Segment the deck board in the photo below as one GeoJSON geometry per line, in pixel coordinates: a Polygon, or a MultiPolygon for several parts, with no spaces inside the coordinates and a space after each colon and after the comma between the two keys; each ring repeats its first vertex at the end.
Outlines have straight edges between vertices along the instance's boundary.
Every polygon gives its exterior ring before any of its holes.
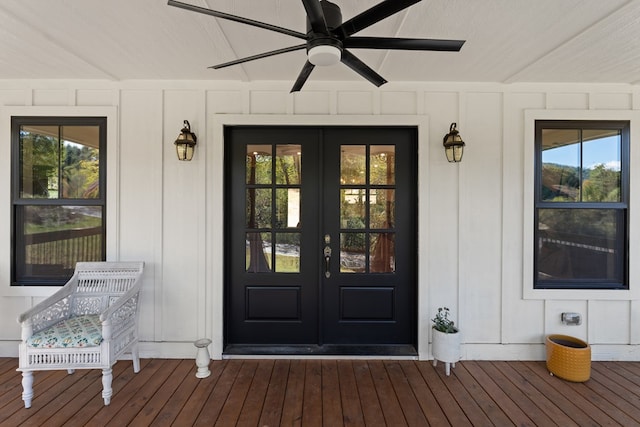
{"type": "MultiPolygon", "coordinates": [[[[526,363],[520,362],[516,362],[513,367],[520,375],[548,399],[557,407],[562,409],[566,416],[574,422],[581,426],[593,426],[598,425],[588,414],[575,404],[571,396],[564,393],[564,389],[557,387],[558,381],[547,382],[537,372],[533,370],[526,363]]],[[[545,370],[542,375],[547,375],[545,370]]],[[[552,380],[554,379],[549,375],[552,380]]]]}
{"type": "MultiPolygon", "coordinates": [[[[444,368],[443,364],[438,365],[439,369],[434,368],[429,362],[424,362],[417,365],[425,381],[429,386],[436,400],[445,414],[448,420],[452,425],[461,426],[471,426],[472,422],[467,417],[458,403],[456,396],[452,395],[447,388],[445,382],[447,378],[442,372],[444,368]]],[[[455,369],[452,369],[452,375],[455,375],[455,369]]]]}
{"type": "MultiPolygon", "coordinates": [[[[443,372],[438,371],[444,385],[459,404],[466,417],[476,425],[491,425],[492,422],[476,401],[473,396],[469,391],[461,382],[458,375],[454,375],[447,377],[443,372]]],[[[456,371],[456,374],[460,371],[464,371],[463,367],[459,366],[460,370],[456,371]]],[[[472,388],[471,383],[468,388],[472,388]]]]}
{"type": "Polygon", "coordinates": [[[549,398],[547,394],[539,390],[523,375],[518,371],[513,368],[512,364],[505,362],[494,362],[494,364],[503,374],[509,378],[519,391],[529,398],[549,419],[558,424],[567,427],[573,426],[578,427],[578,423],[573,420],[549,398]]]}
{"type": "Polygon", "coordinates": [[[615,421],[624,425],[640,425],[640,419],[637,415],[640,408],[634,407],[620,397],[612,393],[597,380],[592,377],[592,379],[579,388],[584,396],[595,404],[602,410],[606,410],[608,415],[612,417],[615,421]]]}
{"type": "Polygon", "coordinates": [[[426,417],[429,425],[436,427],[449,425],[446,416],[437,401],[427,383],[422,376],[416,364],[408,363],[401,363],[402,370],[420,406],[421,411],[426,417]]]}
{"type": "MultiPolygon", "coordinates": [[[[227,394],[227,398],[223,405],[218,418],[215,425],[227,426],[232,425],[237,425],[241,413],[252,384],[252,380],[255,378],[259,362],[255,360],[248,360],[243,362],[241,367],[227,394]]],[[[261,406],[264,399],[259,402],[261,406]]]]}
{"type": "Polygon", "coordinates": [[[16,371],[17,359],[0,358],[0,426],[122,425],[135,426],[207,425],[230,426],[385,426],[459,426],[463,425],[530,426],[540,425],[619,426],[640,425],[640,362],[592,362],[592,379],[583,383],[571,383],[550,375],[542,362],[462,361],[446,377],[442,364],[434,368],[431,361],[335,359],[220,360],[210,362],[211,375],[203,380],[195,377],[196,368],[193,360],[144,359],[139,374],[133,374],[131,361],[120,361],[114,366],[113,395],[110,405],[105,407],[101,398],[101,371],[81,371],[69,376],[66,371],[36,372],[34,386],[35,394],[31,409],[24,409],[21,397],[21,373],[16,371]]]}
{"type": "MultiPolygon", "coordinates": [[[[116,426],[121,426],[130,422],[139,415],[147,413],[156,413],[160,411],[165,400],[162,397],[162,393],[166,393],[166,387],[163,387],[168,380],[172,377],[174,385],[179,377],[173,375],[180,365],[180,360],[163,360],[161,364],[156,364],[155,369],[149,377],[141,377],[142,371],[136,377],[140,386],[135,388],[129,388],[127,396],[127,404],[123,406],[119,412],[111,419],[107,425],[116,426]],[[162,375],[158,375],[158,372],[169,372],[169,377],[162,375]],[[161,399],[160,403],[155,399],[161,399]]],[[[184,371],[185,376],[188,371],[184,371]]]]}
{"type": "Polygon", "coordinates": [[[399,426],[408,425],[392,384],[390,380],[383,361],[375,360],[367,362],[371,371],[374,385],[377,392],[384,416],[384,418],[387,424],[394,424],[399,426]]]}
{"type": "Polygon", "coordinates": [[[512,421],[509,418],[496,404],[488,392],[484,390],[481,384],[477,382],[470,372],[466,369],[466,365],[461,363],[456,369],[456,376],[459,380],[461,386],[465,388],[467,393],[473,398],[478,406],[493,424],[501,426],[506,426],[513,425],[512,421]]]}
{"type": "Polygon", "coordinates": [[[343,422],[343,412],[340,391],[340,383],[338,375],[337,360],[322,360],[322,417],[323,425],[341,425],[343,422]]]}
{"type": "Polygon", "coordinates": [[[348,360],[337,361],[338,367],[338,375],[340,386],[340,396],[343,414],[343,424],[347,427],[365,426],[360,394],[358,390],[356,377],[353,367],[352,361],[348,360]]]}
{"type": "MultiPolygon", "coordinates": [[[[594,406],[592,402],[575,392],[574,384],[566,381],[560,380],[556,377],[550,375],[543,363],[537,362],[522,362],[530,369],[537,374],[539,378],[545,382],[549,387],[557,392],[561,396],[565,396],[572,404],[576,406],[578,411],[582,414],[586,414],[593,420],[595,424],[591,422],[585,423],[585,425],[596,425],[601,426],[614,425],[618,425],[607,413],[594,406]]],[[[567,408],[566,400],[562,399],[558,400],[554,400],[557,405],[562,408],[567,408]]]]}
{"type": "Polygon", "coordinates": [[[534,426],[533,422],[516,402],[513,401],[510,397],[493,379],[482,367],[483,363],[481,364],[471,361],[464,363],[464,366],[476,382],[482,385],[483,390],[487,393],[496,404],[501,412],[515,425],[522,426],[534,426]]]}
{"type": "Polygon", "coordinates": [[[375,425],[375,423],[381,423],[384,419],[382,409],[368,365],[366,361],[354,361],[353,364],[354,374],[358,390],[358,394],[360,398],[360,403],[362,408],[365,425],[375,425]]]}
{"type": "Polygon", "coordinates": [[[269,361],[260,362],[256,367],[255,374],[251,380],[251,384],[243,404],[241,411],[238,415],[237,425],[244,425],[248,426],[255,425],[259,425],[260,416],[264,407],[267,392],[269,384],[273,371],[274,365],[273,360],[269,361]]]}
{"type": "Polygon", "coordinates": [[[633,394],[634,386],[629,386],[631,383],[625,377],[621,377],[615,373],[609,374],[602,372],[600,368],[596,368],[592,370],[591,377],[598,386],[604,387],[608,390],[600,390],[604,393],[609,394],[609,390],[613,395],[614,405],[619,408],[636,421],[640,425],[640,396],[633,394]]]}
{"type": "Polygon", "coordinates": [[[177,360],[175,366],[167,365],[172,371],[153,396],[131,419],[129,425],[133,427],[138,426],[149,426],[167,407],[172,400],[178,400],[176,395],[177,391],[182,385],[182,381],[192,375],[189,375],[194,362],[185,360],[177,360]]]}
{"type": "Polygon", "coordinates": [[[306,363],[306,368],[304,380],[303,404],[302,413],[302,425],[307,426],[322,426],[322,365],[322,360],[311,360],[306,363]]]}
{"type": "Polygon", "coordinates": [[[305,367],[306,363],[302,360],[291,360],[290,369],[286,388],[286,392],[282,410],[281,425],[292,426],[296,426],[301,424],[302,420],[305,379],[305,367]]]}
{"type": "MultiPolygon", "coordinates": [[[[211,426],[215,424],[226,404],[229,396],[233,388],[234,383],[241,369],[244,362],[240,360],[232,360],[227,363],[226,369],[221,374],[213,390],[199,412],[195,420],[194,425],[211,426]]],[[[183,424],[181,420],[177,425],[191,425],[191,423],[183,424]]]]}
{"type": "Polygon", "coordinates": [[[283,410],[285,395],[287,388],[287,383],[289,376],[290,361],[286,360],[276,360],[273,364],[272,373],[268,383],[262,410],[260,416],[259,421],[257,425],[264,426],[276,426],[280,424],[283,410]]]}
{"type": "MultiPolygon", "coordinates": [[[[100,378],[92,372],[79,370],[71,374],[64,375],[61,380],[48,390],[48,393],[52,398],[47,405],[41,406],[35,414],[29,416],[30,420],[35,423],[44,423],[53,417],[66,410],[67,406],[82,393],[85,393],[89,385],[95,382],[95,378],[100,378]]],[[[101,392],[101,384],[95,389],[95,393],[101,392]]],[[[7,420],[8,424],[14,422],[15,418],[7,420]]],[[[25,411],[18,411],[16,415],[24,414],[25,411]]],[[[69,414],[72,415],[75,411],[69,414]]]]}
{"type": "Polygon", "coordinates": [[[406,421],[409,426],[424,426],[429,424],[424,414],[407,378],[401,368],[400,363],[391,361],[384,364],[388,375],[395,392],[395,394],[406,421]]]}
{"type": "MultiPolygon", "coordinates": [[[[3,395],[6,399],[1,399],[7,403],[0,408],[0,425],[9,425],[13,424],[18,425],[32,415],[26,414],[20,410],[23,406],[23,402],[21,398],[22,387],[20,386],[12,389],[14,393],[3,395]]],[[[68,375],[65,371],[57,371],[55,372],[43,372],[39,375],[35,376],[34,385],[37,395],[41,396],[40,401],[37,407],[32,407],[34,415],[43,406],[52,401],[55,397],[54,393],[48,391],[68,375]]],[[[18,383],[22,378],[21,373],[17,373],[18,383]]]]}

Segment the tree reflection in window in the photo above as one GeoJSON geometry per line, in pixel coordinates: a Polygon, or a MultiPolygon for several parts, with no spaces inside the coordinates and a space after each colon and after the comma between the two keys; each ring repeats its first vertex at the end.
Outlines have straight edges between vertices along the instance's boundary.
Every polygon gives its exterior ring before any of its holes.
{"type": "Polygon", "coordinates": [[[340,184],[341,208],[340,212],[341,242],[340,264],[342,273],[389,273],[395,270],[395,147],[391,145],[342,145],[341,150],[341,169],[340,184]]]}
{"type": "Polygon", "coordinates": [[[275,272],[300,272],[300,229],[302,225],[300,221],[301,179],[301,146],[297,144],[251,144],[247,146],[246,177],[246,208],[247,244],[246,271],[256,273],[275,272]]]}

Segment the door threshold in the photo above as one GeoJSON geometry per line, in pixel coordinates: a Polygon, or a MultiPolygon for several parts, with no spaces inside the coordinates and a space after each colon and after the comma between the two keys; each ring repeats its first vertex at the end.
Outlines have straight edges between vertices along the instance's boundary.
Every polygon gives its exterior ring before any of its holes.
{"type": "Polygon", "coordinates": [[[292,357],[302,356],[339,357],[348,356],[372,358],[399,358],[397,357],[416,358],[418,354],[414,345],[410,345],[303,345],[227,345],[223,352],[223,358],[231,358],[249,356],[279,356],[292,357]]]}

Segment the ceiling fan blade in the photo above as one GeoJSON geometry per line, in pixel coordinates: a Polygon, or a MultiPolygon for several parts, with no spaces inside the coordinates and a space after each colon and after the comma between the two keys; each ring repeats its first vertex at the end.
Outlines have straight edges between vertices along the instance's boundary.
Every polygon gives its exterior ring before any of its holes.
{"type": "Polygon", "coordinates": [[[402,10],[412,5],[421,1],[422,0],[385,0],[345,22],[341,26],[336,29],[337,34],[341,34],[345,37],[349,36],[366,28],[402,10]]]}
{"type": "Polygon", "coordinates": [[[254,60],[268,57],[280,54],[303,49],[306,48],[306,44],[298,45],[279,49],[239,59],[216,65],[207,68],[218,69],[254,60]]]}
{"type": "Polygon", "coordinates": [[[346,50],[342,50],[342,55],[341,62],[343,63],[366,79],[373,84],[378,87],[388,82],[387,81],[355,56],[346,50]]]}
{"type": "Polygon", "coordinates": [[[321,6],[320,2],[317,0],[302,0],[309,21],[312,29],[314,33],[328,34],[327,26],[325,20],[324,13],[321,6]]]}
{"type": "Polygon", "coordinates": [[[301,71],[292,88],[290,92],[292,93],[295,92],[300,91],[306,81],[313,70],[315,66],[307,60],[301,71]]]}
{"type": "Polygon", "coordinates": [[[249,25],[284,34],[306,40],[307,36],[305,34],[292,30],[262,22],[217,11],[210,9],[188,4],[173,0],[168,0],[168,5],[220,18],[249,25]]]}
{"type": "Polygon", "coordinates": [[[348,37],[343,42],[343,47],[348,48],[386,49],[409,50],[442,51],[459,51],[465,42],[464,40],[451,40],[429,39],[396,38],[374,37],[348,37]]]}

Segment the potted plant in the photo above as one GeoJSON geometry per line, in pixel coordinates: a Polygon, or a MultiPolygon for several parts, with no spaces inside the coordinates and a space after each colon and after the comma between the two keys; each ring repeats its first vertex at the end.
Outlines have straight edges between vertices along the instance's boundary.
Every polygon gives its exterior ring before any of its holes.
{"type": "Polygon", "coordinates": [[[455,326],[454,321],[449,318],[450,312],[448,307],[440,307],[435,317],[431,319],[434,324],[432,328],[433,333],[432,338],[432,343],[433,365],[436,366],[438,360],[444,362],[446,375],[450,376],[450,366],[455,368],[455,364],[460,358],[460,334],[458,328],[455,326]]]}

